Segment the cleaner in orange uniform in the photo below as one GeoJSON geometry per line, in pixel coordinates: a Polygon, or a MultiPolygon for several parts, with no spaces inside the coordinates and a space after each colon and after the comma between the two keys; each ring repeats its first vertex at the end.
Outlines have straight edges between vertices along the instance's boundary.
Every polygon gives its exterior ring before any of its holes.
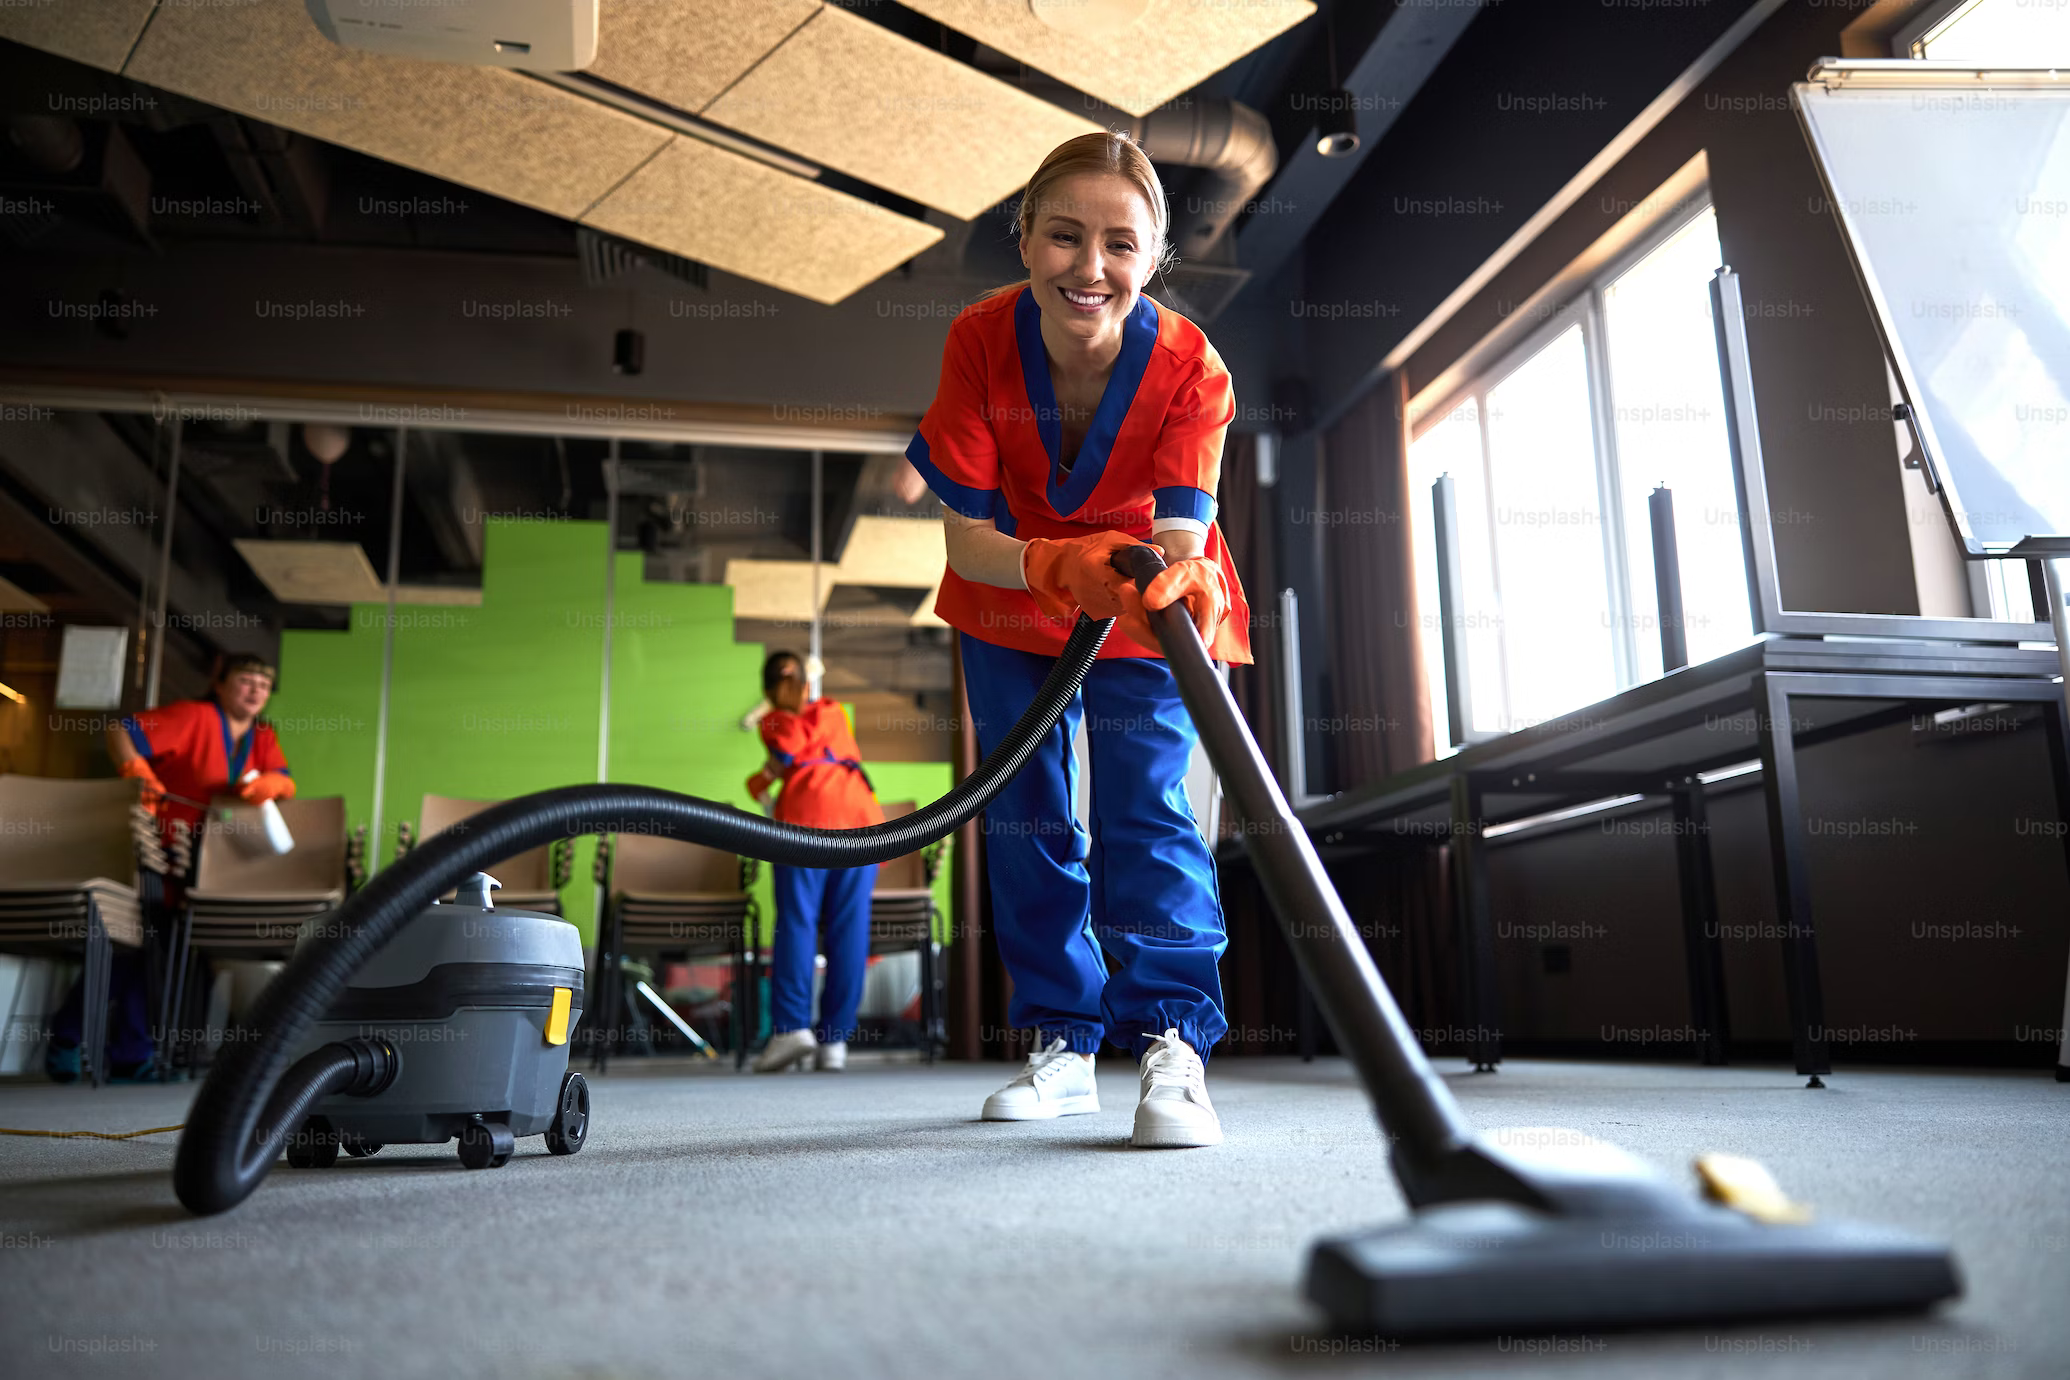
{"type": "MultiPolygon", "coordinates": [[[[773,865],[776,916],[771,965],[771,1039],[754,1064],[756,1072],[778,1072],[809,1061],[820,1071],[841,1071],[855,1024],[868,956],[870,899],[879,870],[875,864],[840,870],[773,865]],[[823,928],[827,966],[817,1027],[811,1020],[813,976],[823,928]]],[[[805,668],[795,653],[776,652],[765,661],[762,686],[771,706],[758,725],[770,759],[747,783],[749,793],[781,822],[811,827],[841,829],[865,827],[885,820],[841,706],[829,697],[808,701],[805,668]],[[768,792],[780,781],[783,789],[773,803],[768,792]]]]}
{"type": "MultiPolygon", "coordinates": [[[[109,727],[106,744],[121,776],[142,782],[142,802],[157,814],[162,831],[179,819],[198,830],[206,802],[219,795],[234,795],[252,803],[293,798],[294,783],[273,728],[260,718],[276,683],[275,668],[258,655],[236,654],[223,661],[206,698],[175,702],[128,716],[109,727]]],[[[151,1081],[155,1076],[154,1048],[147,1018],[143,954],[118,948],[110,975],[110,1003],[114,1018],[106,1054],[115,1081],[151,1081]]],[[[58,1082],[73,1082],[80,1074],[81,996],[76,986],[53,1017],[45,1071],[58,1082]]]]}
{"type": "Polygon", "coordinates": [[[1013,983],[1010,1023],[1037,1031],[1036,1050],[1019,1076],[984,1103],[985,1120],[1031,1120],[1100,1110],[1092,1060],[1103,1040],[1122,1046],[1139,1061],[1140,1086],[1131,1143],[1144,1148],[1219,1144],[1223,1132],[1205,1087],[1204,1060],[1226,1030],[1217,961],[1227,945],[1212,860],[1183,785],[1197,736],[1144,611],[1184,603],[1213,658],[1249,663],[1248,607],[1214,515],[1224,435],[1235,411],[1231,376],[1200,328],[1143,294],[1169,253],[1166,197],[1149,159],[1124,136],[1095,132],[1059,145],[1032,175],[1020,205],[1019,234],[1028,280],[979,300],[951,324],[937,392],[906,455],[943,504],[948,564],[935,609],[956,630],[980,750],[989,756],[1036,695],[1079,613],[1119,620],[1063,719],[986,811],[986,851],[995,935],[1013,983]],[[1111,566],[1115,551],[1146,540],[1160,546],[1170,565],[1143,594],[1111,566]],[[1084,724],[1092,774],[1089,830],[1077,825],[1073,735],[1084,724]]]}

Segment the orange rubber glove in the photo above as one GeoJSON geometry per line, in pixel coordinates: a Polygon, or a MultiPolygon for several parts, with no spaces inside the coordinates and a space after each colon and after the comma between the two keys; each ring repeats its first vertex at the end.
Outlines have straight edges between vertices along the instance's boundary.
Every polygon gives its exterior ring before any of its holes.
{"type": "Polygon", "coordinates": [[[295,794],[295,785],[292,777],[282,771],[267,771],[243,783],[238,789],[238,796],[248,803],[257,804],[279,799],[292,799],[295,794]]]}
{"type": "Polygon", "coordinates": [[[766,813],[773,814],[775,799],[773,788],[780,779],[770,768],[766,766],[747,779],[746,786],[748,793],[766,813]]]}
{"type": "MultiPolygon", "coordinates": [[[[1154,579],[1142,595],[1142,605],[1146,611],[1156,611],[1183,601],[1204,645],[1212,648],[1215,634],[1228,615],[1230,606],[1225,583],[1218,564],[1204,557],[1192,557],[1173,562],[1154,579]]],[[[1146,614],[1143,628],[1150,629],[1146,614]]],[[[1152,635],[1151,647],[1159,646],[1152,635]]]]}
{"type": "Polygon", "coordinates": [[[137,755],[118,764],[118,774],[123,778],[136,780],[142,783],[141,802],[147,809],[156,809],[164,797],[165,788],[147,759],[137,755]]]}
{"type": "Polygon", "coordinates": [[[1133,596],[1133,584],[1113,566],[1113,554],[1121,548],[1146,543],[1119,531],[1105,531],[1071,539],[1030,539],[1023,554],[1023,571],[1028,589],[1044,612],[1056,617],[1069,617],[1081,610],[1094,619],[1121,617],[1127,610],[1124,591],[1133,596]]]}

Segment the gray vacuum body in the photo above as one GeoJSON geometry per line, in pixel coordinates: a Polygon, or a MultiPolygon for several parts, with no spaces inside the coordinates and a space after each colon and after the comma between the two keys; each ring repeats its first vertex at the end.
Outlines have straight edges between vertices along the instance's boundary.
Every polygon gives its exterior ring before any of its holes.
{"type": "Polygon", "coordinates": [[[569,1045],[583,1002],[584,960],[577,927],[551,914],[493,906],[489,892],[499,884],[483,873],[460,885],[453,902],[428,906],[363,968],[295,1052],[297,1058],[323,1046],[356,1038],[385,1041],[401,1056],[395,1080],[374,1097],[332,1095],[317,1103],[312,1112],[352,1154],[385,1144],[442,1143],[461,1136],[463,1160],[468,1157],[468,1134],[487,1126],[507,1158],[508,1138],[550,1133],[574,1086],[581,1103],[575,1145],[586,1127],[587,1093],[579,1075],[569,1075],[569,1045]]]}

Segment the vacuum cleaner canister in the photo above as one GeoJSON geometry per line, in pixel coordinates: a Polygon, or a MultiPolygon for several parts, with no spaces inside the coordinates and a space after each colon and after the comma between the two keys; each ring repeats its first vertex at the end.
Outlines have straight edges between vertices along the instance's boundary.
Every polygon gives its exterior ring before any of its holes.
{"type": "Polygon", "coordinates": [[[429,905],[368,962],[296,1049],[297,1058],[329,1045],[356,1040],[386,1043],[397,1055],[394,1079],[373,1097],[337,1093],[318,1101],[302,1128],[287,1143],[287,1161],[298,1168],[334,1164],[339,1152],[369,1156],[387,1144],[439,1144],[458,1138],[460,1160],[470,1169],[500,1166],[510,1158],[516,1138],[543,1133],[551,1153],[577,1153],[586,1138],[589,1108],[586,1081],[569,1069],[569,1041],[581,1013],[585,963],[576,926],[545,913],[496,907],[490,893],[501,885],[486,873],[475,873],[458,887],[454,901],[429,905]]]}

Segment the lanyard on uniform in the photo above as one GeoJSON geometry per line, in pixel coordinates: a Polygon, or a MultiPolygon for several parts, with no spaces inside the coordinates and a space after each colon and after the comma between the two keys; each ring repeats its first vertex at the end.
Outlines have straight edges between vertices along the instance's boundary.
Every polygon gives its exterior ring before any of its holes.
{"type": "Polygon", "coordinates": [[[245,761],[249,754],[256,725],[247,729],[244,735],[236,741],[234,749],[227,717],[219,703],[214,704],[218,714],[225,761],[229,772],[228,783],[234,787],[242,773],[245,761]]]}

